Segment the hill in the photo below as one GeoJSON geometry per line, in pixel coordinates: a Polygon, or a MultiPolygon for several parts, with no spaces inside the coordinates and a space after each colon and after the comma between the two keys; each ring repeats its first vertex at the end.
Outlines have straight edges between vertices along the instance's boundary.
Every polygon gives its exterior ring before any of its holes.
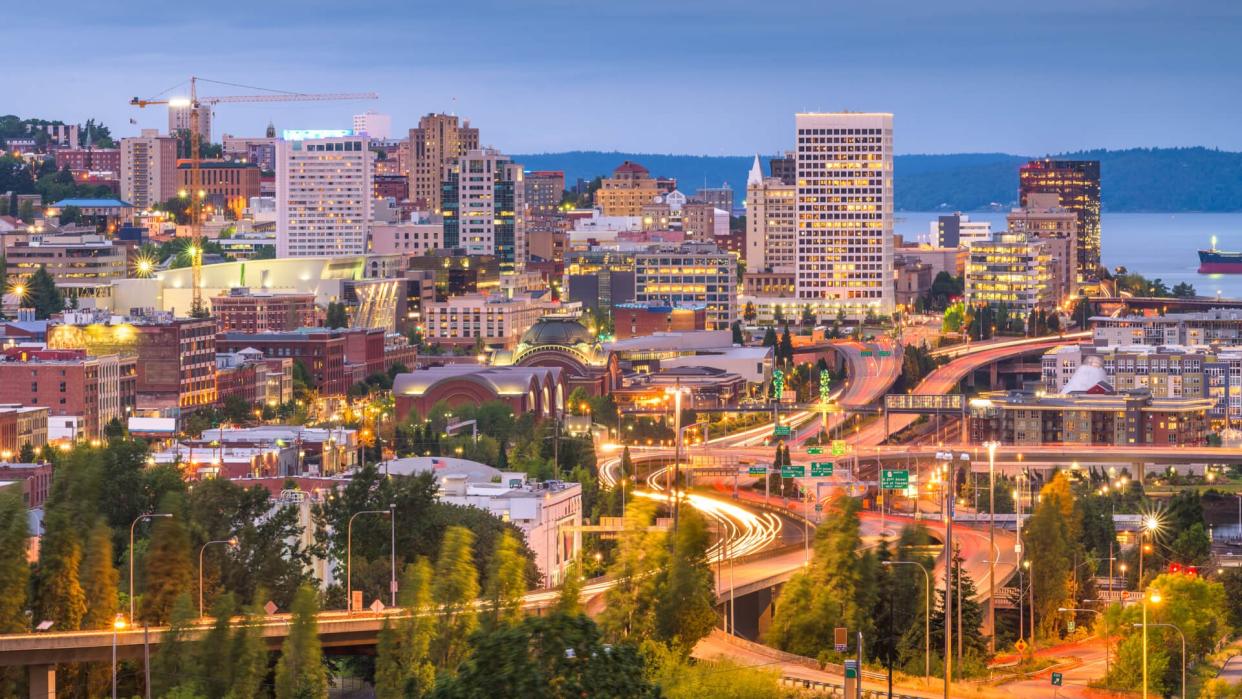
{"type": "MultiPolygon", "coordinates": [[[[1074,159],[1097,159],[1101,161],[1103,209],[1110,211],[1211,212],[1242,211],[1242,154],[1199,147],[1084,151],[1053,156],[1074,159]]],[[[909,211],[950,210],[975,211],[995,207],[1008,208],[1017,200],[1018,168],[1030,157],[999,153],[969,153],[934,155],[897,155],[894,162],[896,209],[909,211]]],[[[754,156],[704,156],[586,151],[515,155],[529,169],[565,169],[568,183],[607,174],[625,159],[640,162],[657,175],[676,177],[683,192],[691,194],[705,183],[713,187],[727,182],[734,188],[737,202],[744,197],[745,180],[754,156]]],[[[760,156],[766,173],[769,157],[760,156]]]]}

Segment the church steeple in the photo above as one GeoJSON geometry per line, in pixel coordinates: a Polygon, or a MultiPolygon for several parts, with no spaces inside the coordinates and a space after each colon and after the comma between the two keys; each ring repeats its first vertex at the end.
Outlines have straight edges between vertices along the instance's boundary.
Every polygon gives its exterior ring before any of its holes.
{"type": "Polygon", "coordinates": [[[764,179],[763,174],[762,167],[759,156],[756,154],[752,167],[749,172],[747,180],[747,186],[761,185],[764,179]]]}

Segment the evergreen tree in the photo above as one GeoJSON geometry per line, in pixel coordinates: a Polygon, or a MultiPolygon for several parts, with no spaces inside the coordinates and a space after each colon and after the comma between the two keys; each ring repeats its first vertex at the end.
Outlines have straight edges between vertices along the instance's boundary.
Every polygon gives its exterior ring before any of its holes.
{"type": "Polygon", "coordinates": [[[82,625],[83,629],[105,629],[111,627],[119,610],[119,593],[118,588],[119,574],[113,563],[114,559],[112,541],[113,532],[103,519],[99,519],[89,533],[80,577],[84,594],[89,603],[82,625]]]}
{"type": "Polygon", "coordinates": [[[377,638],[374,685],[376,699],[402,699],[405,695],[404,689],[406,668],[403,666],[399,632],[391,626],[389,619],[385,618],[377,638]]]}
{"type": "Polygon", "coordinates": [[[423,696],[431,691],[435,683],[435,666],[431,658],[430,649],[435,633],[437,621],[433,615],[434,609],[432,598],[432,567],[425,557],[419,557],[413,564],[407,565],[403,573],[400,600],[401,605],[410,612],[410,616],[402,621],[400,628],[400,644],[405,683],[403,696],[423,696]]]}
{"type": "Polygon", "coordinates": [[[715,585],[706,555],[710,540],[706,520],[696,510],[686,507],[680,512],[678,527],[672,538],[672,548],[669,563],[664,570],[656,611],[656,625],[657,639],[666,642],[687,655],[698,641],[710,633],[717,620],[715,609],[715,585]]]}
{"type": "Polygon", "coordinates": [[[668,549],[665,532],[647,531],[655,518],[654,504],[644,500],[634,502],[627,510],[624,531],[619,534],[617,549],[608,572],[617,582],[605,594],[605,609],[600,617],[600,624],[610,638],[617,640],[650,638],[654,635],[655,617],[654,609],[659,589],[657,581],[658,573],[666,567],[668,560],[668,549]]]}
{"type": "Polygon", "coordinates": [[[582,613],[581,599],[583,580],[579,564],[575,561],[566,570],[564,579],[555,605],[553,609],[554,613],[559,613],[572,616],[582,613]]]}
{"type": "Polygon", "coordinates": [[[773,327],[768,327],[765,332],[765,334],[762,342],[762,346],[767,347],[776,347],[778,340],[777,335],[773,327]]]}
{"type": "Polygon", "coordinates": [[[788,325],[786,325],[780,340],[778,355],[779,361],[787,366],[792,363],[794,354],[791,337],[788,325]]]}
{"type": "Polygon", "coordinates": [[[200,644],[199,661],[198,687],[208,699],[224,699],[233,686],[236,656],[232,641],[231,621],[236,611],[235,599],[231,593],[225,593],[217,597],[212,606],[211,613],[214,623],[200,644]]]}
{"type": "Polygon", "coordinates": [[[327,307],[325,326],[329,328],[345,328],[349,327],[348,315],[344,302],[330,302],[327,307]]]}
{"type": "Polygon", "coordinates": [[[189,591],[192,587],[194,576],[191,558],[189,537],[184,526],[178,517],[158,519],[153,527],[149,548],[144,556],[145,572],[145,588],[141,597],[140,619],[151,624],[165,623],[170,617],[172,608],[178,596],[189,591]]]}
{"type": "Polygon", "coordinates": [[[233,672],[231,690],[225,695],[227,699],[262,699],[269,695],[264,683],[268,673],[269,655],[259,625],[263,615],[262,601],[266,595],[264,590],[260,589],[256,595],[254,603],[244,610],[242,620],[235,627],[232,644],[233,655],[232,660],[233,672]]]}
{"type": "Polygon", "coordinates": [[[1068,478],[1063,472],[1059,472],[1041,488],[1037,503],[1024,529],[1023,538],[1033,574],[1029,579],[1034,589],[1034,603],[1042,634],[1052,633],[1065,617],[1056,611],[1061,607],[1074,607],[1078,598],[1074,575],[1074,561],[1083,559],[1081,548],[1081,524],[1078,519],[1068,478]]]}
{"type": "Polygon", "coordinates": [[[438,667],[452,671],[465,656],[468,650],[467,640],[477,627],[477,617],[474,606],[474,599],[480,594],[473,553],[474,533],[462,526],[451,526],[446,531],[435,567],[432,597],[441,614],[439,632],[435,640],[433,656],[438,667]]]}
{"type": "Polygon", "coordinates": [[[526,560],[521,552],[520,543],[511,531],[506,530],[499,539],[491,561],[486,596],[488,606],[484,619],[490,629],[500,625],[510,625],[518,623],[523,616],[521,602],[527,587],[525,578],[526,560]]]}
{"type": "Polygon", "coordinates": [[[41,621],[46,620],[55,622],[56,628],[63,631],[78,630],[87,611],[87,601],[80,583],[80,571],[82,559],[81,546],[72,527],[68,513],[58,508],[48,512],[45,518],[45,533],[40,542],[41,546],[39,561],[35,576],[35,617],[41,621]]]}
{"type": "Polygon", "coordinates": [[[170,613],[170,625],[152,659],[151,672],[153,696],[163,697],[175,689],[187,690],[191,692],[197,692],[196,680],[198,676],[199,663],[196,657],[196,644],[187,637],[187,630],[196,619],[196,611],[188,593],[181,593],[175,598],[170,613]]]}
{"type": "MultiPolygon", "coordinates": [[[[959,642],[963,650],[963,655],[977,658],[985,656],[987,649],[987,637],[982,634],[984,615],[982,607],[974,598],[977,592],[975,584],[963,567],[964,560],[961,556],[960,547],[955,545],[953,559],[954,574],[953,599],[953,651],[956,655],[959,642]]],[[[931,641],[933,654],[939,653],[943,656],[944,642],[945,592],[942,584],[937,591],[937,600],[931,623],[931,641]]]]}
{"type": "Polygon", "coordinates": [[[58,312],[64,310],[64,299],[53,278],[47,271],[45,266],[40,266],[31,276],[27,283],[26,297],[28,305],[33,308],[37,319],[43,320],[58,312]]]}
{"type": "Polygon", "coordinates": [[[731,325],[732,333],[732,343],[741,346],[745,344],[741,323],[740,321],[736,321],[731,325]]]}
{"type": "Polygon", "coordinates": [[[319,610],[315,591],[311,586],[303,584],[295,595],[291,611],[293,616],[289,631],[282,645],[280,658],[275,669],[275,699],[322,699],[328,696],[328,676],[323,661],[322,647],[319,639],[316,616],[319,610]]]}
{"type": "Polygon", "coordinates": [[[0,493],[0,633],[21,633],[29,630],[29,622],[26,616],[30,570],[27,561],[29,538],[26,511],[18,497],[11,493],[0,493]]]}

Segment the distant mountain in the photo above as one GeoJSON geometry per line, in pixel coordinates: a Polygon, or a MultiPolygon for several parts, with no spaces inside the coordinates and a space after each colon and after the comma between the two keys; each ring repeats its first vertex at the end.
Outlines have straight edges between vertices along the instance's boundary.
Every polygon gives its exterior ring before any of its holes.
{"type": "MultiPolygon", "coordinates": [[[[1101,160],[1103,209],[1110,211],[1213,212],[1242,211],[1242,154],[1199,147],[1085,151],[1052,157],[1101,160]]],[[[908,211],[952,210],[975,211],[996,207],[1007,208],[1017,201],[1018,169],[1030,157],[998,153],[966,153],[937,155],[898,155],[895,160],[895,186],[896,208],[908,211]]],[[[683,193],[691,194],[705,184],[715,187],[727,182],[735,191],[738,203],[744,198],[745,181],[754,156],[702,156],[584,151],[513,156],[529,169],[564,169],[568,183],[609,173],[624,160],[640,162],[656,175],[676,177],[683,193]]],[[[760,156],[766,173],[769,157],[760,156]]]]}

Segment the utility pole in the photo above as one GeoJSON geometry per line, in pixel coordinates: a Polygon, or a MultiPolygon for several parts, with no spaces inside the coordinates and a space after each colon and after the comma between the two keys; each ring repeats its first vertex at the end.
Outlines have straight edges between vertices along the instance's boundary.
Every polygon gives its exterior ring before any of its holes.
{"type": "Polygon", "coordinates": [[[993,440],[984,445],[988,448],[989,468],[989,550],[988,554],[989,564],[989,654],[994,656],[996,632],[995,623],[995,562],[996,557],[995,534],[995,454],[998,443],[993,440]]]}
{"type": "Polygon", "coordinates": [[[943,699],[949,699],[952,677],[953,589],[953,565],[952,561],[953,541],[953,520],[955,499],[953,495],[953,488],[956,472],[951,459],[948,463],[949,469],[944,490],[946,521],[945,551],[947,556],[945,576],[945,617],[944,622],[945,634],[943,699]]]}

